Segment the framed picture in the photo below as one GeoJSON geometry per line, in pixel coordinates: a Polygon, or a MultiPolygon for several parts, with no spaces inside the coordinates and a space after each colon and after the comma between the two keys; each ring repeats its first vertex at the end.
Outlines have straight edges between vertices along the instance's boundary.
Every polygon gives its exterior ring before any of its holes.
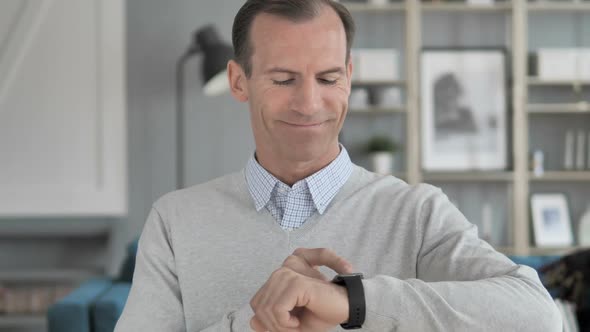
{"type": "Polygon", "coordinates": [[[570,216],[566,196],[563,194],[556,193],[554,194],[533,194],[531,197],[531,205],[533,224],[534,236],[535,244],[540,247],[545,246],[568,246],[573,245],[573,239],[570,216]]]}
{"type": "Polygon", "coordinates": [[[422,166],[425,171],[502,170],[507,168],[507,76],[506,53],[501,49],[424,49],[421,58],[421,80],[422,166]]]}

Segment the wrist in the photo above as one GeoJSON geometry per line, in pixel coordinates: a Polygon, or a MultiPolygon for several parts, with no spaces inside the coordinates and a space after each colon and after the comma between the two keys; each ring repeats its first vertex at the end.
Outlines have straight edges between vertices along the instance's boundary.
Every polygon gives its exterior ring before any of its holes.
{"type": "Polygon", "coordinates": [[[348,308],[347,320],[340,326],[345,329],[361,329],[365,319],[366,309],[364,290],[362,280],[364,276],[360,273],[353,274],[349,274],[337,275],[332,282],[345,288],[347,296],[348,308]]]}
{"type": "Polygon", "coordinates": [[[342,319],[339,322],[340,325],[345,324],[348,322],[349,318],[349,311],[350,311],[349,307],[348,292],[345,286],[336,284],[333,284],[336,290],[340,295],[343,299],[342,303],[345,304],[340,309],[342,319]]]}

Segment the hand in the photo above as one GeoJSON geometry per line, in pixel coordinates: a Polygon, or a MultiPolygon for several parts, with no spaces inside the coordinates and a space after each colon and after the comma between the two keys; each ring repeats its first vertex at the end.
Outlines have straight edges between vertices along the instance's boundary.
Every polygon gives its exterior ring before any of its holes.
{"type": "Polygon", "coordinates": [[[318,270],[318,266],[326,266],[340,274],[352,273],[354,271],[351,263],[350,263],[330,250],[325,248],[310,249],[298,248],[288,257],[284,261],[282,266],[292,269],[294,271],[312,278],[326,281],[330,280],[318,270]]]}
{"type": "Polygon", "coordinates": [[[351,264],[328,249],[298,249],[285,260],[281,268],[275,271],[253,298],[250,303],[255,313],[250,325],[257,332],[271,331],[275,332],[290,331],[296,332],[315,331],[326,331],[348,320],[348,300],[347,293],[345,288],[331,283],[317,268],[321,266],[329,267],[338,273],[349,273],[353,271],[351,264]]]}

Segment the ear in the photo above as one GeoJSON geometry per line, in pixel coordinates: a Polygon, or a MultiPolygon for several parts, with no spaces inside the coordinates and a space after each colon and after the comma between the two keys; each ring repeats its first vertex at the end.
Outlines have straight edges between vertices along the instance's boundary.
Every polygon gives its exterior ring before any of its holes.
{"type": "Polygon", "coordinates": [[[352,57],[350,57],[348,63],[346,67],[346,72],[348,83],[348,88],[350,94],[352,83],[353,64],[352,57]]]}
{"type": "Polygon", "coordinates": [[[244,71],[240,65],[236,62],[234,60],[230,60],[227,66],[227,70],[231,93],[236,100],[240,102],[245,102],[249,99],[248,95],[247,84],[246,83],[247,79],[244,71]]]}

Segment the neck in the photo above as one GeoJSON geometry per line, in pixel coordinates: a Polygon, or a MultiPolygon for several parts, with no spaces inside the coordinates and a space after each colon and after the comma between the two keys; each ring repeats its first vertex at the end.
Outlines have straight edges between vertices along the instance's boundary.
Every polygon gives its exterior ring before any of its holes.
{"type": "Polygon", "coordinates": [[[282,182],[290,186],[301,180],[306,178],[324,168],[337,158],[340,152],[340,147],[337,143],[326,153],[325,153],[319,158],[308,160],[296,160],[287,156],[273,156],[257,149],[256,154],[256,158],[259,164],[270,173],[282,182]]]}

